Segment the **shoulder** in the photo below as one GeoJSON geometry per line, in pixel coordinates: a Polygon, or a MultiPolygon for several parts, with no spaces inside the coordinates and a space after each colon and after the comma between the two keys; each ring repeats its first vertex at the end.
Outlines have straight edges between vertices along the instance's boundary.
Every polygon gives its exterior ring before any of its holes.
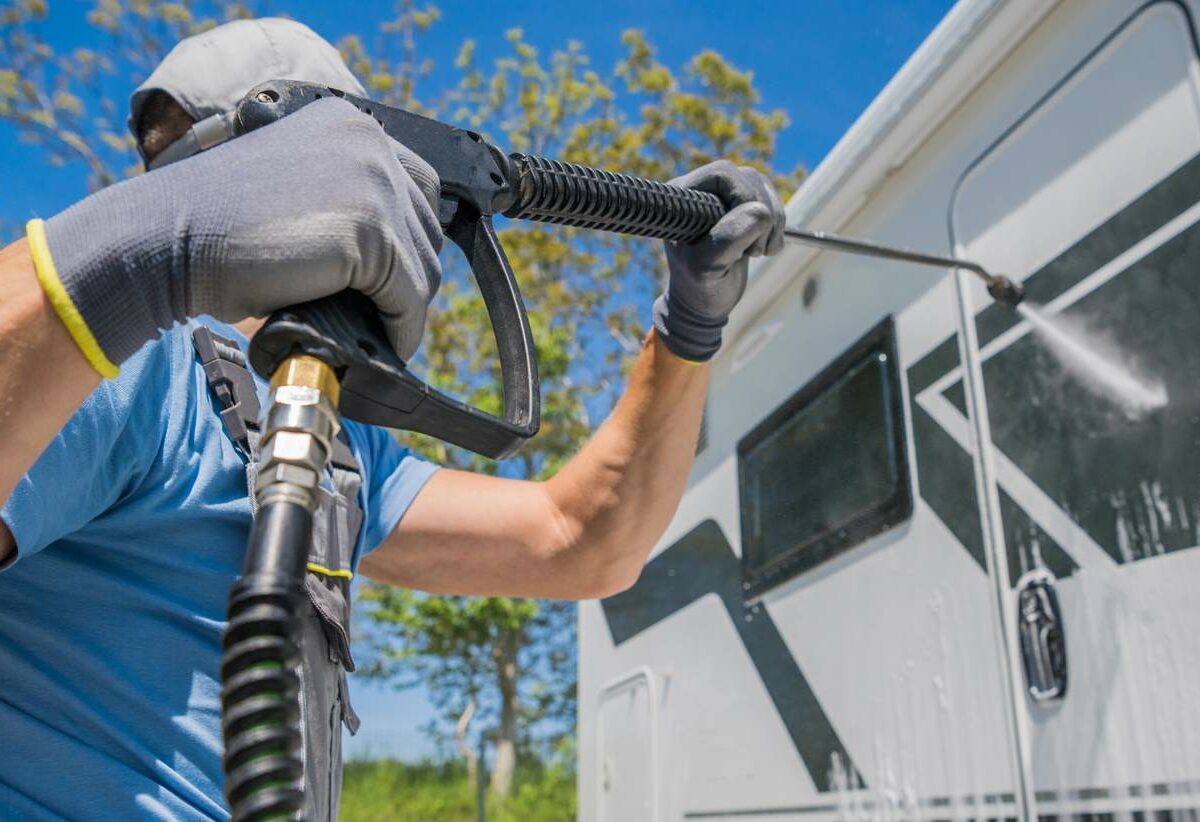
{"type": "Polygon", "coordinates": [[[369,553],[381,544],[394,530],[412,502],[437,470],[437,466],[420,458],[398,441],[393,432],[380,428],[347,421],[344,426],[360,466],[363,478],[361,498],[366,516],[360,542],[360,556],[369,553]]]}
{"type": "Polygon", "coordinates": [[[181,374],[187,334],[179,327],[150,342],[123,363],[117,376],[100,384],[49,443],[18,484],[3,508],[3,517],[23,557],[35,554],[56,540],[83,528],[124,499],[133,499],[142,490],[163,485],[146,481],[167,462],[186,459],[185,438],[173,438],[172,432],[183,430],[175,410],[188,401],[180,391],[187,381],[181,374]]]}
{"type": "Polygon", "coordinates": [[[197,366],[192,339],[194,329],[210,323],[199,320],[193,320],[184,324],[174,326],[156,339],[149,341],[131,357],[121,364],[118,376],[103,383],[97,391],[123,395],[133,395],[146,396],[147,389],[158,388],[157,395],[161,398],[163,390],[168,388],[181,376],[188,373],[197,366]]]}
{"type": "Polygon", "coordinates": [[[200,433],[197,424],[197,409],[206,409],[209,390],[204,370],[197,357],[192,340],[193,331],[201,327],[211,327],[218,333],[236,335],[236,330],[209,320],[192,320],[165,331],[159,338],[148,342],[120,366],[120,372],[116,378],[104,382],[81,408],[77,417],[95,424],[128,430],[139,448],[173,448],[193,441],[200,433]]]}
{"type": "Polygon", "coordinates": [[[135,419],[144,423],[146,419],[160,417],[165,395],[169,394],[182,364],[182,328],[176,327],[159,338],[147,343],[121,365],[117,376],[102,382],[81,406],[71,422],[78,425],[93,419],[111,430],[118,430],[125,425],[113,425],[118,422],[126,424],[135,419]]]}

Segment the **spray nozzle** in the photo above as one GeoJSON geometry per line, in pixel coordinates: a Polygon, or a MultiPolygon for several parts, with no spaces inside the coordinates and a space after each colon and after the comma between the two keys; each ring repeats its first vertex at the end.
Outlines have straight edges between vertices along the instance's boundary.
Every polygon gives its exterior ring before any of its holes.
{"type": "Polygon", "coordinates": [[[1023,299],[1025,294],[1022,286],[1003,275],[987,275],[986,278],[988,294],[996,301],[1015,308],[1023,299]]]}

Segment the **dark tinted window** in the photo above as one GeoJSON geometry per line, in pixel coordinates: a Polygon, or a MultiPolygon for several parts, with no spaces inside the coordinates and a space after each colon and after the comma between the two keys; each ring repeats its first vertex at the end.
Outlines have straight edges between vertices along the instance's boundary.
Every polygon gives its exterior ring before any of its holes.
{"type": "Polygon", "coordinates": [[[911,495],[904,443],[904,426],[892,324],[890,318],[872,331],[804,387],[738,444],[744,571],[747,596],[755,595],[906,519],[911,512],[911,495]]]}

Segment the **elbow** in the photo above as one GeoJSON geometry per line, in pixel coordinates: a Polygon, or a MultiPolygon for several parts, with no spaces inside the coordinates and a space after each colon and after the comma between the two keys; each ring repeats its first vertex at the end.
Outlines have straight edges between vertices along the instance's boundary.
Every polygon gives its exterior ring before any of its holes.
{"type": "Polygon", "coordinates": [[[549,496],[551,514],[540,531],[551,543],[541,554],[550,558],[560,599],[589,600],[608,598],[628,590],[636,584],[658,534],[650,535],[643,528],[633,527],[621,517],[610,516],[621,500],[614,496],[611,500],[591,501],[597,506],[581,515],[569,516],[549,496]]]}
{"type": "Polygon", "coordinates": [[[581,541],[549,553],[543,578],[550,584],[543,586],[543,596],[566,600],[594,600],[608,598],[628,590],[636,584],[644,567],[647,551],[631,551],[628,546],[616,546],[607,541],[581,541]]]}
{"type": "Polygon", "coordinates": [[[637,583],[643,569],[647,551],[613,550],[613,546],[595,545],[574,554],[569,573],[563,575],[570,580],[569,591],[564,592],[569,599],[584,600],[604,599],[627,591],[637,583]]]}
{"type": "Polygon", "coordinates": [[[643,566],[640,561],[614,561],[603,571],[593,576],[588,584],[589,590],[587,596],[580,598],[593,599],[602,599],[614,596],[629,590],[635,585],[640,577],[643,566]]]}

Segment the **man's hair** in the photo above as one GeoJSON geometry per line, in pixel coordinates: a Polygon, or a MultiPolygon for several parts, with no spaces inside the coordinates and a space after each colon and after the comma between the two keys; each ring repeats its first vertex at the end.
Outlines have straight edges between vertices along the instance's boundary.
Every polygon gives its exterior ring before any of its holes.
{"type": "Polygon", "coordinates": [[[136,131],[139,148],[148,162],[173,142],[183,136],[194,123],[193,119],[174,98],[165,92],[155,89],[147,97],[142,106],[136,125],[136,131]]]}

